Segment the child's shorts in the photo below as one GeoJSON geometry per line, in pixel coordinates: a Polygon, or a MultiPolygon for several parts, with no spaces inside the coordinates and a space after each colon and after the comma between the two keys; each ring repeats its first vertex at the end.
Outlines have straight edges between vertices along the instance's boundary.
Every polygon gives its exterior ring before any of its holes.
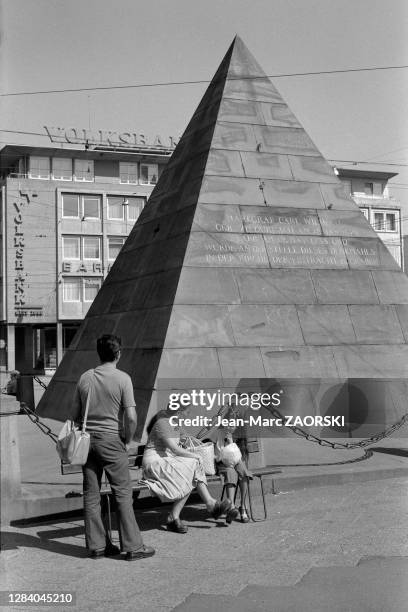
{"type": "Polygon", "coordinates": [[[248,469],[245,464],[241,459],[234,467],[228,467],[220,462],[216,463],[218,476],[219,475],[222,480],[224,485],[229,484],[236,486],[239,481],[245,478],[253,479],[252,473],[248,469]]]}

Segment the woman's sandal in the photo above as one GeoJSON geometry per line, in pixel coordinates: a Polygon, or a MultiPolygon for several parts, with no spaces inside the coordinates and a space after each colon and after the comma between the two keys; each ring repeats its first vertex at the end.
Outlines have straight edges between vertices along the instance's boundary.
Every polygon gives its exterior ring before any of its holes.
{"type": "Polygon", "coordinates": [[[245,508],[241,507],[239,509],[240,518],[240,522],[243,523],[248,523],[250,519],[249,518],[245,508]]]}
{"type": "Polygon", "coordinates": [[[182,534],[186,534],[188,531],[188,527],[178,518],[172,520],[167,522],[167,530],[177,533],[182,534]]]}

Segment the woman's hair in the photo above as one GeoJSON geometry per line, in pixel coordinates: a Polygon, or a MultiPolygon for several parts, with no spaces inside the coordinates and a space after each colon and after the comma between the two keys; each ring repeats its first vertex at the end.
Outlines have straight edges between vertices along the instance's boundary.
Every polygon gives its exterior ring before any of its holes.
{"type": "Polygon", "coordinates": [[[167,410],[161,410],[155,414],[152,418],[147,426],[146,431],[149,436],[154,426],[157,422],[159,420],[163,418],[168,418],[169,414],[167,410]]]}

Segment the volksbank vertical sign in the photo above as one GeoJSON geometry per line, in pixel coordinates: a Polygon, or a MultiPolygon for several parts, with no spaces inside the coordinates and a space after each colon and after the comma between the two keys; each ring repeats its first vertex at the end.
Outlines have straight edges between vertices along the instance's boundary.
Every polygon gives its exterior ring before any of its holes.
{"type": "Polygon", "coordinates": [[[126,131],[121,132],[106,130],[93,130],[85,128],[78,128],[74,127],[68,128],[60,127],[44,126],[45,129],[51,141],[56,143],[79,144],[85,145],[128,148],[164,149],[162,150],[174,149],[179,139],[172,136],[164,137],[159,135],[149,138],[146,134],[126,131]]]}

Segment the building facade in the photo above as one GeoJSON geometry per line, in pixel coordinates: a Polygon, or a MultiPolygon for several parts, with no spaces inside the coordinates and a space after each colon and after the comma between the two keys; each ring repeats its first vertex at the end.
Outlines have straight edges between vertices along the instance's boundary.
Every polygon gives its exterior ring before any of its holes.
{"type": "Polygon", "coordinates": [[[401,214],[401,207],[397,200],[389,195],[388,181],[398,175],[394,173],[377,172],[340,168],[336,168],[340,180],[346,184],[352,197],[395,259],[402,268],[404,260],[403,237],[403,220],[401,214]]]}
{"type": "Polygon", "coordinates": [[[65,148],[53,147],[6,146],[0,153],[1,189],[1,247],[2,259],[0,283],[0,367],[10,370],[15,368],[24,373],[42,373],[54,370],[84,317],[118,253],[144,206],[172,150],[161,146],[136,149],[98,146],[92,148],[87,145],[65,148]]]}

